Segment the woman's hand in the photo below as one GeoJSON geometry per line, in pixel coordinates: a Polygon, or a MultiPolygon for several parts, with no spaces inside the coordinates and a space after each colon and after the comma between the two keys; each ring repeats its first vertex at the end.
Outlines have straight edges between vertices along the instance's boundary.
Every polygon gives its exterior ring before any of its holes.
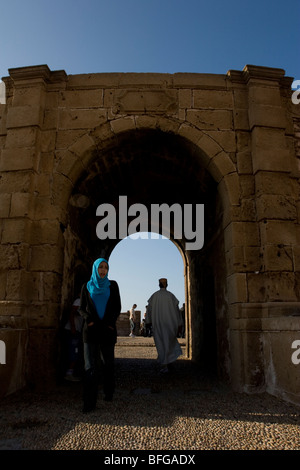
{"type": "Polygon", "coordinates": [[[91,322],[86,325],[88,326],[93,326],[94,324],[94,322],[91,322]]]}

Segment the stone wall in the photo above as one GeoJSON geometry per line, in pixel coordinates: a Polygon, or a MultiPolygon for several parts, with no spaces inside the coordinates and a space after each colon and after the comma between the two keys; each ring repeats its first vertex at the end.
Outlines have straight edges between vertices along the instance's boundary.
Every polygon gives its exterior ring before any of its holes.
{"type": "Polygon", "coordinates": [[[63,71],[52,71],[45,65],[13,69],[3,78],[6,88],[6,104],[0,105],[0,338],[6,343],[7,363],[0,366],[1,394],[10,393],[26,385],[50,387],[55,380],[59,359],[59,330],[64,312],[90,271],[92,261],[98,256],[109,256],[118,240],[98,240],[95,231],[97,205],[105,201],[116,205],[119,195],[126,194],[131,203],[141,202],[149,206],[152,202],[200,202],[205,204],[205,245],[199,252],[186,249],[186,239],[174,240],[184,259],[187,320],[187,351],[190,358],[206,367],[215,367],[217,375],[241,392],[266,391],[298,403],[300,394],[299,366],[291,361],[293,341],[300,339],[299,126],[299,105],[291,104],[291,79],[282,70],[248,65],[241,71],[231,71],[223,75],[195,74],[104,74],[68,75],[63,71]]]}

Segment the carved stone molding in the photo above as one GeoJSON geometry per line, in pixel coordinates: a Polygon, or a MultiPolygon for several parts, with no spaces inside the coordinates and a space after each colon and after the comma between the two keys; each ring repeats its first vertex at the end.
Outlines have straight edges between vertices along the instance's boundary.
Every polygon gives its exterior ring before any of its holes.
{"type": "Polygon", "coordinates": [[[135,113],[154,112],[156,113],[177,112],[177,90],[125,90],[115,94],[113,105],[113,113],[135,113]]]}

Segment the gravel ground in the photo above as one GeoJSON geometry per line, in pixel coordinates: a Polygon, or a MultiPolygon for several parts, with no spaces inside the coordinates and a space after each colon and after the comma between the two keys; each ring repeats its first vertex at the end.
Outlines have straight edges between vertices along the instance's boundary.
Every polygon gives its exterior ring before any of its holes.
{"type": "Polygon", "coordinates": [[[182,451],[211,450],[300,450],[300,408],[266,394],[249,395],[234,393],[222,385],[196,372],[193,365],[183,357],[176,362],[174,370],[170,374],[160,375],[152,338],[119,338],[116,350],[116,392],[113,402],[104,402],[100,392],[96,410],[88,414],[81,413],[82,382],[65,382],[49,393],[32,393],[23,390],[2,400],[0,422],[0,450],[120,450],[182,451]]]}

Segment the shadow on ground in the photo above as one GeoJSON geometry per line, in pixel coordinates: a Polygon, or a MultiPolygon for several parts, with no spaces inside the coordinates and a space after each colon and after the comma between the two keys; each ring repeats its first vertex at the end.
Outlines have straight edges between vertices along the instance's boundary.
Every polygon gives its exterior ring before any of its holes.
{"type": "MultiPolygon", "coordinates": [[[[2,400],[0,422],[0,449],[85,449],[89,448],[104,449],[133,449],[131,439],[135,436],[135,443],[147,441],[151,449],[167,449],[179,423],[185,423],[183,429],[194,429],[195,435],[191,444],[182,444],[179,436],[174,444],[174,449],[182,449],[184,445],[198,449],[218,448],[227,449],[236,448],[239,439],[238,435],[231,441],[222,441],[223,437],[206,442],[203,436],[208,434],[209,426],[231,426],[238,423],[237,429],[245,426],[284,427],[285,432],[300,426],[300,409],[293,405],[266,394],[250,395],[234,393],[227,387],[198,370],[196,366],[184,357],[177,361],[172,372],[164,375],[160,374],[154,349],[149,351],[150,358],[138,357],[138,350],[129,354],[137,357],[122,357],[120,348],[116,353],[116,393],[112,403],[103,402],[100,383],[100,392],[96,410],[88,414],[82,414],[82,382],[64,382],[48,393],[21,391],[2,400]],[[92,445],[93,439],[96,439],[96,445],[92,445]]],[[[300,449],[300,434],[291,440],[299,439],[296,443],[300,449]]],[[[245,440],[245,428],[240,436],[245,440]]],[[[263,448],[268,448],[266,444],[262,443],[263,448]]]]}

